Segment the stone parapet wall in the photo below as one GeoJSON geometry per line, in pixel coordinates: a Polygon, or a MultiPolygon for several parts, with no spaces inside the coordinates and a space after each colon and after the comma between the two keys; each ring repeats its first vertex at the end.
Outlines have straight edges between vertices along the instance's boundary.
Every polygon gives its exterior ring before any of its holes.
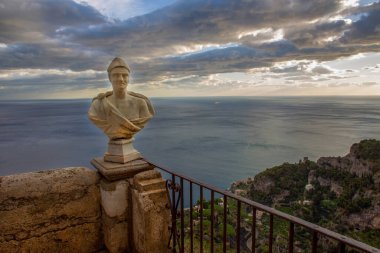
{"type": "Polygon", "coordinates": [[[101,214],[99,184],[99,175],[95,170],[79,167],[69,168],[13,175],[0,177],[0,253],[23,252],[96,252],[104,248],[101,227],[101,214]]]}
{"type": "Polygon", "coordinates": [[[166,253],[169,236],[168,225],[170,221],[170,213],[166,206],[168,200],[164,181],[159,172],[151,168],[142,172],[136,172],[129,177],[111,181],[100,175],[97,171],[81,167],[52,170],[20,174],[0,177],[0,253],[14,253],[18,252],[39,253],[93,253],[98,252],[121,253],[166,253]]]}

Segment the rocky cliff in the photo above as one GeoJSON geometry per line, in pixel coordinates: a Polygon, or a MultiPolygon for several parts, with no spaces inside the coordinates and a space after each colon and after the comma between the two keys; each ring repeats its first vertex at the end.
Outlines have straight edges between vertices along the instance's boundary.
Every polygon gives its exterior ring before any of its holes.
{"type": "Polygon", "coordinates": [[[364,140],[359,143],[353,144],[348,154],[342,157],[320,157],[316,163],[305,159],[296,164],[286,163],[266,170],[255,176],[253,180],[244,180],[234,183],[231,187],[232,191],[246,196],[258,202],[269,205],[281,210],[369,244],[376,247],[380,248],[380,141],[374,140],[364,140]]]}
{"type": "Polygon", "coordinates": [[[342,171],[348,172],[359,177],[363,177],[368,176],[372,177],[376,182],[374,183],[378,184],[379,182],[378,172],[380,171],[380,165],[379,161],[380,157],[380,146],[379,141],[373,140],[365,140],[363,141],[352,145],[349,152],[346,156],[342,157],[322,157],[318,159],[317,163],[319,167],[329,169],[336,169],[342,171]]]}

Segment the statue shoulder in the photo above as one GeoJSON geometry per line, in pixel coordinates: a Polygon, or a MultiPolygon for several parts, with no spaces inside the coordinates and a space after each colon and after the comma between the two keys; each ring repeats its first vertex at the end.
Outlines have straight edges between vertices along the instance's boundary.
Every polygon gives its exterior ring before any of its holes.
{"type": "Polygon", "coordinates": [[[106,111],[108,107],[108,103],[103,103],[105,102],[103,99],[113,94],[112,90],[107,92],[103,93],[99,93],[96,97],[93,98],[89,111],[89,116],[94,118],[105,117],[105,111],[106,111]]]}
{"type": "Polygon", "coordinates": [[[146,105],[150,114],[153,116],[155,113],[154,109],[149,99],[145,96],[139,93],[134,92],[130,91],[128,91],[128,95],[129,94],[139,99],[142,99],[146,105]]]}
{"type": "Polygon", "coordinates": [[[134,97],[139,98],[145,100],[149,100],[147,97],[141,94],[136,92],[128,91],[128,94],[134,97]]]}
{"type": "Polygon", "coordinates": [[[113,94],[113,91],[108,91],[105,93],[100,93],[95,97],[94,97],[92,101],[98,100],[102,100],[104,98],[109,96],[113,94]]]}

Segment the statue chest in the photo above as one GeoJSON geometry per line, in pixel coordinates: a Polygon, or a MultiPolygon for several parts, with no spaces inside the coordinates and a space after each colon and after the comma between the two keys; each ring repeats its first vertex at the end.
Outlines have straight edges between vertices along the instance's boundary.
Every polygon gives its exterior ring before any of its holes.
{"type": "Polygon", "coordinates": [[[139,108],[135,101],[129,100],[124,100],[122,101],[118,101],[117,105],[116,106],[121,113],[122,114],[127,118],[130,120],[136,119],[139,118],[139,108]]]}

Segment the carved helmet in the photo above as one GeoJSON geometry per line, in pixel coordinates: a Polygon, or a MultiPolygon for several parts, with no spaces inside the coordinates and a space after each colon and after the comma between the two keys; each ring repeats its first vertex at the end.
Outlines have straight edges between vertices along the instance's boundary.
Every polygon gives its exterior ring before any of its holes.
{"type": "Polygon", "coordinates": [[[123,68],[127,69],[128,73],[130,72],[130,68],[129,67],[122,58],[117,57],[115,58],[114,58],[107,69],[108,75],[110,78],[110,72],[113,70],[111,69],[118,68],[123,68]]]}

